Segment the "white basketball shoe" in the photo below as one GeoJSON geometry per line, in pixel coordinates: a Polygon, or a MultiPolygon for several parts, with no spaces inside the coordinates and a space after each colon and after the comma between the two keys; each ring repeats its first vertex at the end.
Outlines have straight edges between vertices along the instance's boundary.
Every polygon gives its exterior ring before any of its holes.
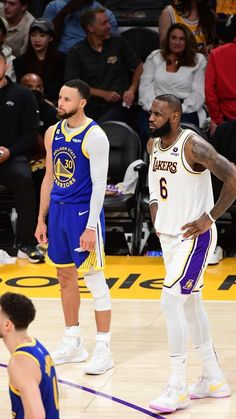
{"type": "Polygon", "coordinates": [[[194,384],[189,386],[189,391],[191,400],[192,399],[197,399],[209,397],[216,398],[220,398],[229,397],[231,394],[231,390],[229,385],[227,381],[224,377],[220,380],[215,379],[211,377],[205,377],[203,376],[199,378],[199,380],[194,384]]]}
{"type": "Polygon", "coordinates": [[[170,413],[180,409],[184,409],[187,408],[190,404],[190,400],[187,387],[168,385],[166,389],[161,393],[159,397],[149,403],[149,407],[154,410],[161,412],[170,413]]]}
{"type": "Polygon", "coordinates": [[[109,345],[104,342],[96,342],[96,345],[92,356],[90,360],[86,366],[85,367],[84,372],[87,374],[99,375],[104,373],[108,370],[112,368],[114,364],[109,346],[109,345]]]}
{"type": "Polygon", "coordinates": [[[58,365],[66,363],[78,363],[86,361],[88,357],[88,353],[83,344],[83,340],[78,338],[72,338],[64,335],[58,347],[55,351],[50,354],[53,361],[55,365],[58,365]]]}

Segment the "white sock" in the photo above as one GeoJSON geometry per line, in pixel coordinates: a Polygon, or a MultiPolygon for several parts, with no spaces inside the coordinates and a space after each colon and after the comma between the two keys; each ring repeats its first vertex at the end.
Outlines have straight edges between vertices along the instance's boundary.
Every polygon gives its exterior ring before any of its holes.
{"type": "Polygon", "coordinates": [[[96,345],[103,346],[109,349],[110,349],[111,332],[97,332],[96,335],[96,345]]]}
{"type": "Polygon", "coordinates": [[[196,348],[201,358],[203,365],[203,372],[204,376],[212,377],[220,380],[225,376],[220,368],[218,361],[212,342],[210,341],[211,342],[206,342],[201,344],[200,346],[196,348]]]}
{"type": "Polygon", "coordinates": [[[80,326],[73,326],[69,327],[65,327],[64,333],[64,337],[66,340],[67,341],[72,343],[75,342],[80,341],[80,326]]]}
{"type": "Polygon", "coordinates": [[[179,385],[180,385],[185,388],[186,384],[186,354],[182,355],[171,356],[171,375],[169,380],[169,384],[174,386],[179,385]]]}

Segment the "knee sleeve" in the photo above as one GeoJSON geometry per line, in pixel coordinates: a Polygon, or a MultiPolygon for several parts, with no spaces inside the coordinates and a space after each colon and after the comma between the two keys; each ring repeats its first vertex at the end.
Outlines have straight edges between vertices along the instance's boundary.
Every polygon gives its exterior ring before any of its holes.
{"type": "Polygon", "coordinates": [[[106,311],[111,309],[111,304],[109,288],[108,288],[103,271],[96,271],[91,274],[87,274],[84,276],[84,280],[87,287],[91,293],[93,297],[95,310],[98,311],[106,311]]]}

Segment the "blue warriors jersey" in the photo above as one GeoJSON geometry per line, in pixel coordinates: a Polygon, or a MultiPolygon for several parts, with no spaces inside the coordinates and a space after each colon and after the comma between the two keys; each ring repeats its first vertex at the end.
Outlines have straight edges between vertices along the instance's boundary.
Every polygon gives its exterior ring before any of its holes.
{"type": "Polygon", "coordinates": [[[84,145],[86,134],[97,125],[94,121],[88,118],[86,123],[75,132],[68,134],[65,128],[65,120],[59,122],[56,126],[54,133],[52,144],[52,153],[54,176],[54,182],[51,194],[51,198],[55,201],[61,201],[67,203],[86,203],[90,201],[92,190],[92,183],[90,173],[89,157],[85,150],[84,145]]]}
{"type": "MultiPolygon", "coordinates": [[[[58,397],[57,380],[54,366],[51,358],[49,354],[42,344],[39,341],[32,338],[32,342],[20,345],[16,348],[12,355],[13,356],[17,356],[18,354],[27,356],[34,360],[39,367],[41,371],[42,378],[39,386],[44,407],[46,415],[46,419],[59,419],[59,408],[58,397]]],[[[24,410],[19,391],[13,387],[10,382],[10,388],[9,388],[12,407],[12,417],[15,419],[24,419],[24,410]]]]}

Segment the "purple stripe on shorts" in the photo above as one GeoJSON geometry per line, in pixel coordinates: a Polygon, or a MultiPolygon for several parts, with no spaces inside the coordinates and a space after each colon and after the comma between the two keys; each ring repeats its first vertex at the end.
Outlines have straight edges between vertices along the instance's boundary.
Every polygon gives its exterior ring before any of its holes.
{"type": "Polygon", "coordinates": [[[187,262],[188,266],[181,280],[180,279],[181,293],[184,294],[190,294],[195,286],[200,276],[205,263],[207,254],[211,240],[211,232],[210,230],[200,235],[196,240],[193,250],[190,255],[187,262]]]}

